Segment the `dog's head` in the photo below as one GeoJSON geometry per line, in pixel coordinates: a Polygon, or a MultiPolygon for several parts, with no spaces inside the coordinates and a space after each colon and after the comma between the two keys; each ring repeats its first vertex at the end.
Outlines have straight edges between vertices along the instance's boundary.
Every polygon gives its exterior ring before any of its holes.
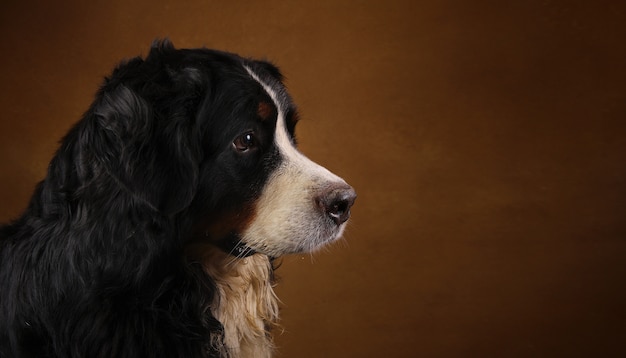
{"type": "Polygon", "coordinates": [[[205,49],[177,50],[166,41],[154,45],[146,59],[134,59],[118,67],[104,85],[91,111],[94,129],[89,133],[100,133],[94,138],[87,138],[103,171],[131,193],[133,200],[148,206],[164,215],[191,218],[196,237],[234,251],[236,255],[257,252],[272,256],[313,250],[341,236],[356,196],[354,190],[342,179],[307,158],[296,149],[294,132],[298,117],[293,102],[285,90],[279,70],[268,62],[244,59],[235,55],[205,49]]]}

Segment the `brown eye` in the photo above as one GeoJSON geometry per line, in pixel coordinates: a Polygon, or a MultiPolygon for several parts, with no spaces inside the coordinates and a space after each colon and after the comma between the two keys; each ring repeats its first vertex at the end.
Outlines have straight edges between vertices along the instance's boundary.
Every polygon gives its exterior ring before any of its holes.
{"type": "Polygon", "coordinates": [[[234,147],[239,151],[241,152],[245,152],[255,147],[256,145],[256,140],[253,132],[248,132],[244,134],[243,134],[236,138],[233,142],[234,147]]]}

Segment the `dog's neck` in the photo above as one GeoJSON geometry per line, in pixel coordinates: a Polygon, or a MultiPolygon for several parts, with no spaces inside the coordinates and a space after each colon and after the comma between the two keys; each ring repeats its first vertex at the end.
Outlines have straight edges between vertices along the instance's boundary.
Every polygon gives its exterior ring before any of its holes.
{"type": "Polygon", "coordinates": [[[273,272],[272,264],[266,255],[256,254],[243,258],[237,258],[218,249],[204,248],[202,258],[204,271],[214,280],[217,291],[211,308],[211,313],[224,327],[224,337],[211,337],[212,342],[222,353],[223,357],[236,358],[256,357],[260,358],[271,357],[273,352],[273,346],[270,329],[277,325],[279,311],[278,306],[278,300],[273,290],[272,278],[273,272]]]}

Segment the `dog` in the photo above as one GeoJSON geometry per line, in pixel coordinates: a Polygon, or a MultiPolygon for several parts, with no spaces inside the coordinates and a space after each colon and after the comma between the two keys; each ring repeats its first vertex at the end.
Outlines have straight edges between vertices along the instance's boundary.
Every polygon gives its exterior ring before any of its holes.
{"type": "Polygon", "coordinates": [[[298,152],[294,132],[298,119],[296,108],[285,88],[280,70],[268,61],[247,59],[230,53],[206,49],[176,49],[167,39],[154,42],[146,58],[137,57],[121,63],[104,82],[87,112],[64,137],[49,166],[45,179],[39,183],[23,215],[0,229],[0,357],[271,357],[274,350],[270,333],[279,317],[278,300],[273,291],[275,259],[286,254],[311,252],[341,237],[357,193],[342,179],[298,152]]]}

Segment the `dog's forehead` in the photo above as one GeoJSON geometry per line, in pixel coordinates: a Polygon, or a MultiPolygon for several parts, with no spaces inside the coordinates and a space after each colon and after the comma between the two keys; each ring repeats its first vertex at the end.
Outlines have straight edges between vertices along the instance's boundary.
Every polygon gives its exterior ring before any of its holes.
{"type": "Polygon", "coordinates": [[[283,85],[278,80],[266,75],[265,77],[261,73],[254,71],[249,65],[244,65],[245,69],[252,78],[260,85],[273,103],[260,102],[258,112],[261,118],[265,118],[269,117],[274,107],[278,113],[279,117],[282,115],[284,117],[291,107],[291,101],[283,85]]]}
{"type": "Polygon", "coordinates": [[[257,113],[262,120],[276,118],[276,143],[281,147],[296,147],[295,132],[295,127],[299,119],[297,110],[285,88],[281,81],[268,73],[262,69],[256,70],[254,66],[243,65],[243,66],[252,79],[261,86],[267,97],[265,98],[272,103],[268,103],[262,100],[258,106],[257,113]]]}

